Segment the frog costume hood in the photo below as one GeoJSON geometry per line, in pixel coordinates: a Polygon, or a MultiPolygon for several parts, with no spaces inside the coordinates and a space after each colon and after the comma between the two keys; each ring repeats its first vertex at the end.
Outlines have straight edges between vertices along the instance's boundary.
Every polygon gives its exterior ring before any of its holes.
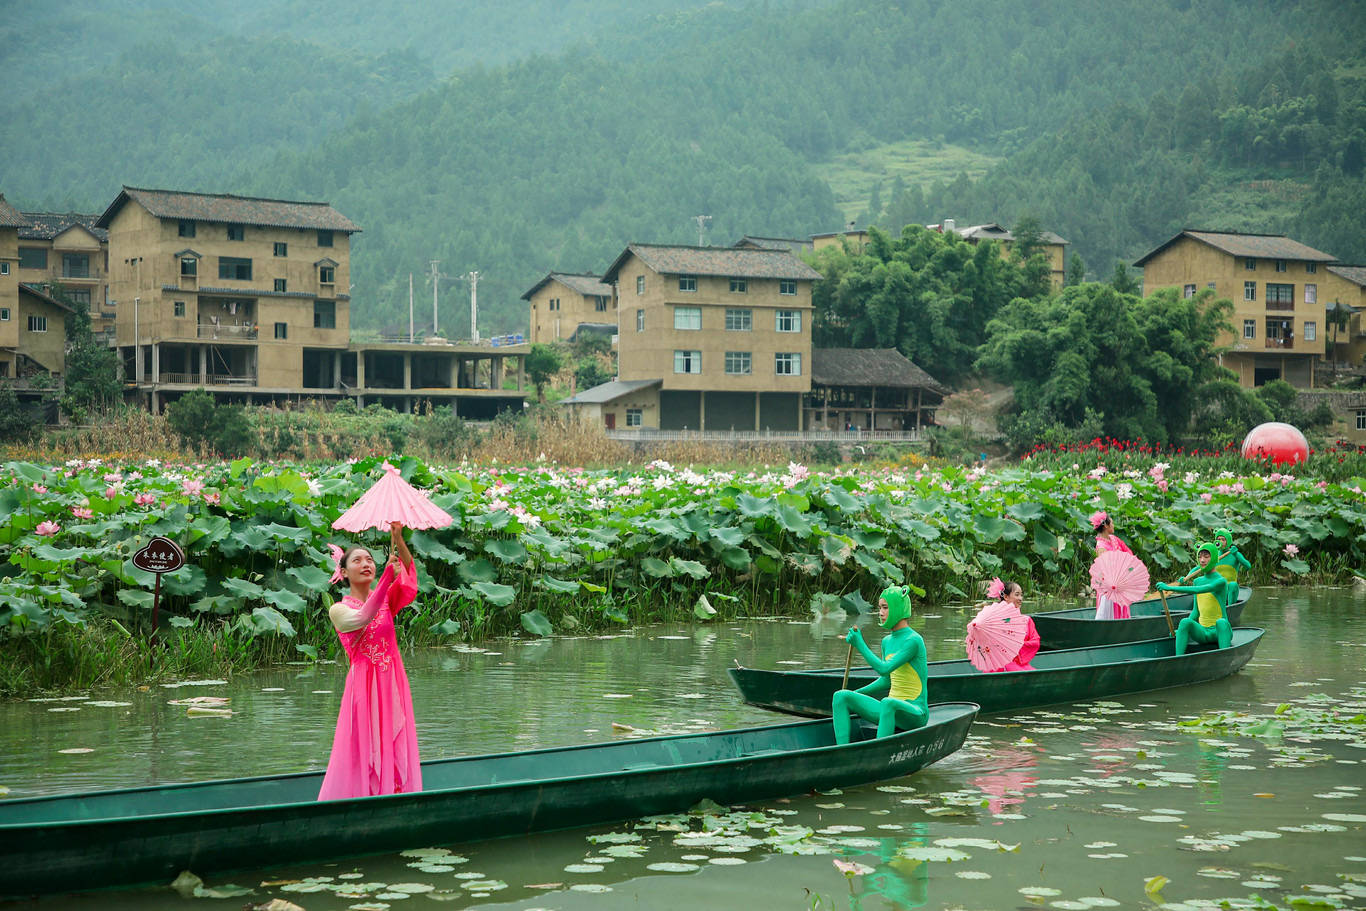
{"type": "Polygon", "coordinates": [[[1232,545],[1233,541],[1232,533],[1226,528],[1217,528],[1214,532],[1215,543],[1218,544],[1218,539],[1223,538],[1225,543],[1223,546],[1227,547],[1232,545]]]}
{"type": "Polygon", "coordinates": [[[890,630],[903,620],[908,620],[911,615],[911,611],[908,588],[892,586],[885,589],[880,595],[880,600],[885,600],[888,605],[888,613],[886,621],[880,625],[885,629],[890,630]]]}
{"type": "Polygon", "coordinates": [[[1213,543],[1207,542],[1199,545],[1196,551],[1197,561],[1198,566],[1198,555],[1202,552],[1209,553],[1209,562],[1204,566],[1202,571],[1207,574],[1216,571],[1215,566],[1220,557],[1219,547],[1213,543]]]}

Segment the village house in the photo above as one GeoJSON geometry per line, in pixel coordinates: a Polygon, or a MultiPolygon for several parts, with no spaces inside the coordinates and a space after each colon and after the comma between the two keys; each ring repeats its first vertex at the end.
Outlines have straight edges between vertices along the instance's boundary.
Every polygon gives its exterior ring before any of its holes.
{"type": "MultiPolygon", "coordinates": [[[[1016,239],[1012,231],[997,223],[990,223],[959,228],[953,219],[946,219],[940,224],[926,226],[939,232],[954,231],[974,246],[985,241],[996,241],[1003,258],[1010,258],[1016,239]]],[[[1040,236],[1040,250],[1049,264],[1051,286],[1055,292],[1065,286],[1065,252],[1069,242],[1053,232],[1041,231],[1040,236]]]]}
{"type": "Polygon", "coordinates": [[[596,274],[550,272],[521,296],[529,303],[529,341],[533,344],[576,340],[581,332],[589,332],[611,337],[617,333],[617,320],[611,288],[604,284],[596,274]]]}
{"type": "Polygon", "coordinates": [[[116,313],[114,334],[128,390],[155,411],[186,392],[203,386],[220,399],[258,404],[346,398],[410,411],[423,402],[451,405],[460,415],[482,418],[523,405],[522,378],[525,346],[380,343],[359,345],[350,343],[350,240],[361,229],[329,204],[124,187],[94,225],[108,232],[110,308],[116,313]],[[509,359],[516,371],[516,389],[505,389],[509,359]]]}
{"type": "Polygon", "coordinates": [[[804,402],[805,426],[810,429],[872,431],[911,432],[933,424],[935,411],[950,391],[895,349],[817,349],[812,351],[812,387],[804,402]]]}
{"type": "Polygon", "coordinates": [[[1325,353],[1325,300],[1320,292],[1325,281],[1339,281],[1326,270],[1337,258],[1283,236],[1185,229],[1134,263],[1143,270],[1144,292],[1149,294],[1161,288],[1176,287],[1188,299],[1204,289],[1213,289],[1217,298],[1232,300],[1235,309],[1228,317],[1234,329],[1218,341],[1229,349],[1221,357],[1222,365],[1232,370],[1243,387],[1260,386],[1274,379],[1282,379],[1298,387],[1311,388],[1316,384],[1315,372],[1325,353]]]}
{"type": "Polygon", "coordinates": [[[59,289],[61,297],[78,306],[84,306],[90,314],[92,332],[101,338],[114,327],[114,314],[110,308],[107,281],[109,266],[107,231],[95,225],[99,216],[90,214],[22,212],[27,225],[19,229],[18,264],[20,282],[36,286],[59,289]]]}

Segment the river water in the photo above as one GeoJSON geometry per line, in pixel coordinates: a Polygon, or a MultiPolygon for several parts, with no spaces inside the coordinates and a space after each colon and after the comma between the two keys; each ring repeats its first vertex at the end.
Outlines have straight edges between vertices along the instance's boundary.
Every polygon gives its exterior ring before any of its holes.
{"type": "MultiPolygon", "coordinates": [[[[1256,656],[1238,675],[1208,685],[979,719],[964,750],[906,779],[747,806],[744,813],[715,809],[707,820],[675,818],[449,846],[414,845],[404,854],[211,876],[206,888],[251,888],[221,900],[188,900],[167,889],[85,893],[4,907],[131,909],[250,906],[280,897],[308,910],[447,907],[586,909],[798,908],[802,909],[1204,907],[1366,908],[1366,717],[1366,636],[1366,588],[1257,590],[1241,622],[1268,630],[1256,656]],[[1236,710],[1256,717],[1228,728],[1180,725],[1208,710],[1236,710]],[[811,835],[764,841],[781,827],[807,827],[811,835]],[[835,861],[862,865],[850,877],[835,861]]],[[[740,704],[723,670],[735,660],[757,667],[833,666],[844,661],[843,620],[761,621],[644,626],[615,635],[428,649],[406,655],[424,759],[606,740],[641,731],[665,733],[726,728],[791,720],[740,704]]],[[[0,781],[12,797],[324,768],[345,675],[341,665],[289,665],[230,680],[99,692],[75,698],[0,703],[0,781]],[[192,716],[179,699],[227,696],[230,716],[192,716]]],[[[914,619],[933,659],[960,658],[968,607],[921,610],[914,619]]]]}

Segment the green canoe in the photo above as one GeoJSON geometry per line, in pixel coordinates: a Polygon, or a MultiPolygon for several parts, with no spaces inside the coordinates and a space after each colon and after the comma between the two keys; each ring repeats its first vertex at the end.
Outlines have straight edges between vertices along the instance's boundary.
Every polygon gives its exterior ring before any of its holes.
{"type": "Polygon", "coordinates": [[[147,883],[168,883],[183,869],[205,874],[283,864],[330,861],[345,857],[580,826],[686,809],[706,797],[723,804],[743,803],[908,775],[960,749],[978,709],[974,704],[934,704],[926,727],[877,740],[869,727],[857,732],[862,739],[837,747],[829,721],[809,721],[700,734],[677,735],[520,752],[454,758],[423,763],[424,792],[324,802],[317,802],[321,772],[138,788],[0,801],[0,898],[147,883]]]}
{"type": "MultiPolygon", "coordinates": [[[[1094,606],[1030,614],[1041,640],[1041,648],[1046,650],[1083,648],[1152,639],[1171,635],[1160,598],[1135,602],[1130,606],[1131,618],[1119,620],[1096,620],[1094,606]]],[[[1175,593],[1168,596],[1167,605],[1174,623],[1179,623],[1192,609],[1194,595],[1175,593]]],[[[1237,600],[1225,610],[1229,621],[1235,627],[1239,622],[1244,606],[1252,595],[1251,587],[1241,586],[1237,600]]]]}
{"type": "MultiPolygon", "coordinates": [[[[1069,703],[1216,680],[1234,674],[1251,659],[1264,631],[1257,628],[1235,628],[1230,649],[1193,645],[1185,656],[1175,657],[1173,637],[1099,647],[1041,652],[1032,660],[1033,671],[982,673],[966,659],[928,663],[928,695],[931,700],[969,701],[979,704],[983,713],[1009,711],[1059,703],[1069,703]]],[[[832,695],[841,687],[843,667],[808,671],[770,671],[739,667],[728,670],[745,702],[759,707],[797,715],[820,717],[830,715],[832,695]]],[[[849,688],[860,688],[876,679],[872,671],[865,667],[850,671],[849,688]]]]}

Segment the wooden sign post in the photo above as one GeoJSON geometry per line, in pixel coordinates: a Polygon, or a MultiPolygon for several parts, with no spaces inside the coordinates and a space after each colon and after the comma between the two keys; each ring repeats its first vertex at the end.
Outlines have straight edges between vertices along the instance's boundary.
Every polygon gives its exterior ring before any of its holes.
{"type": "Polygon", "coordinates": [[[132,562],[136,568],[155,574],[156,578],[155,584],[151,639],[155,640],[157,635],[161,581],[162,574],[180,569],[185,565],[185,554],[173,540],[159,536],[154,538],[133,556],[132,562]]]}

